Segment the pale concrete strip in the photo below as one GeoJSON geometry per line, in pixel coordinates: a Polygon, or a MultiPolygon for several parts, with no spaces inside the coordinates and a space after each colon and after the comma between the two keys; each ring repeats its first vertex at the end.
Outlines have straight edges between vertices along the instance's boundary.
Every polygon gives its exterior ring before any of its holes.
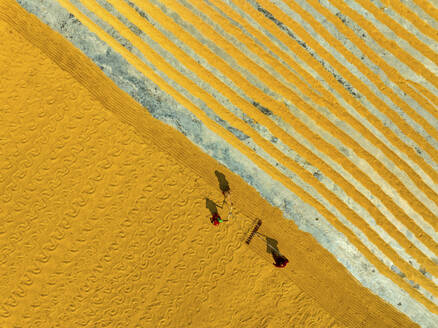
{"type": "Polygon", "coordinates": [[[419,15],[421,17],[426,20],[430,24],[436,27],[438,24],[438,11],[436,3],[431,2],[427,0],[402,0],[407,3],[410,8],[415,10],[419,15]]]}
{"type": "Polygon", "coordinates": [[[422,95],[428,102],[432,104],[437,108],[438,108],[438,96],[432,93],[427,89],[418,83],[414,83],[416,82],[409,80],[405,82],[408,83],[415,91],[415,89],[419,91],[418,92],[422,94],[422,95]]]}

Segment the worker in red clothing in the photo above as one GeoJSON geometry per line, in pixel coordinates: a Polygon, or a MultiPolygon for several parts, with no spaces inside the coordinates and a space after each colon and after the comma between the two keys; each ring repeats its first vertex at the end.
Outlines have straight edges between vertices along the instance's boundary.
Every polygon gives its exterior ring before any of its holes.
{"type": "Polygon", "coordinates": [[[215,212],[212,217],[211,220],[211,221],[215,226],[218,225],[223,222],[223,221],[219,215],[218,212],[215,212]]]}

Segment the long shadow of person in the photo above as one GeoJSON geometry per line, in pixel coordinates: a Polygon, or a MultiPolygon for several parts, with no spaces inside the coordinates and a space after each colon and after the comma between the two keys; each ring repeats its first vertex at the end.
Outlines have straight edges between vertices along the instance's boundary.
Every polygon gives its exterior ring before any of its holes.
{"type": "Polygon", "coordinates": [[[278,241],[272,238],[266,236],[265,239],[266,237],[267,248],[267,252],[273,254],[278,254],[280,253],[278,247],[278,241]]]}
{"type": "Polygon", "coordinates": [[[283,267],[289,262],[287,258],[283,255],[280,252],[278,246],[278,241],[274,239],[260,233],[257,233],[260,235],[264,237],[265,237],[267,246],[267,252],[271,254],[272,255],[275,262],[276,263],[272,263],[277,267],[283,267]]]}
{"type": "Polygon", "coordinates": [[[215,169],[215,174],[217,177],[219,183],[219,187],[223,193],[230,191],[230,189],[228,181],[226,179],[224,174],[216,170],[215,169]]]}
{"type": "Polygon", "coordinates": [[[221,207],[218,205],[213,201],[208,198],[206,198],[206,208],[208,208],[213,216],[216,213],[218,213],[218,209],[217,208],[218,206],[221,207]]]}

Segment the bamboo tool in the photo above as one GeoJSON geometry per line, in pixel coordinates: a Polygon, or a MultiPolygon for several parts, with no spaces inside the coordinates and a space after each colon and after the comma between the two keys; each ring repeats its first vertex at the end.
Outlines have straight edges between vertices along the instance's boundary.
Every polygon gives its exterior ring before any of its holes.
{"type": "Polygon", "coordinates": [[[226,202],[229,206],[229,211],[227,217],[225,221],[227,221],[232,217],[233,205],[231,198],[231,194],[228,192],[224,193],[224,199],[221,207],[222,209],[224,205],[226,202]],[[227,200],[228,197],[229,203],[227,200]]]}
{"type": "Polygon", "coordinates": [[[260,227],[262,223],[262,222],[259,218],[256,224],[248,238],[247,237],[246,243],[249,245],[252,239],[260,227]]]}
{"type": "MultiPolygon", "coordinates": [[[[229,202],[229,210],[227,218],[228,221],[231,218],[233,209],[233,204],[231,200],[231,196],[232,195],[228,194],[229,202]]],[[[226,199],[224,199],[224,202],[226,202],[226,199]]]]}

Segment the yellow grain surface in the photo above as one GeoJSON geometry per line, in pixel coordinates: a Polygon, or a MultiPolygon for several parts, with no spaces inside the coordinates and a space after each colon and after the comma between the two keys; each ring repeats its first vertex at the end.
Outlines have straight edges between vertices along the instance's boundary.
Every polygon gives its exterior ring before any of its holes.
{"type": "Polygon", "coordinates": [[[299,231],[293,223],[282,218],[279,210],[271,207],[245,182],[202,152],[181,134],[152,118],[145,110],[119,89],[89,60],[65,40],[12,2],[0,1],[0,124],[2,128],[0,132],[0,327],[49,327],[287,327],[415,327],[408,318],[361,286],[342,266],[309,235],[299,231]],[[204,198],[220,202],[221,196],[213,173],[217,169],[224,173],[231,185],[236,214],[231,222],[215,227],[210,224],[204,198]],[[261,242],[255,241],[249,248],[243,242],[255,216],[263,219],[262,232],[278,240],[280,248],[292,263],[282,272],[274,268],[261,242]]]}

